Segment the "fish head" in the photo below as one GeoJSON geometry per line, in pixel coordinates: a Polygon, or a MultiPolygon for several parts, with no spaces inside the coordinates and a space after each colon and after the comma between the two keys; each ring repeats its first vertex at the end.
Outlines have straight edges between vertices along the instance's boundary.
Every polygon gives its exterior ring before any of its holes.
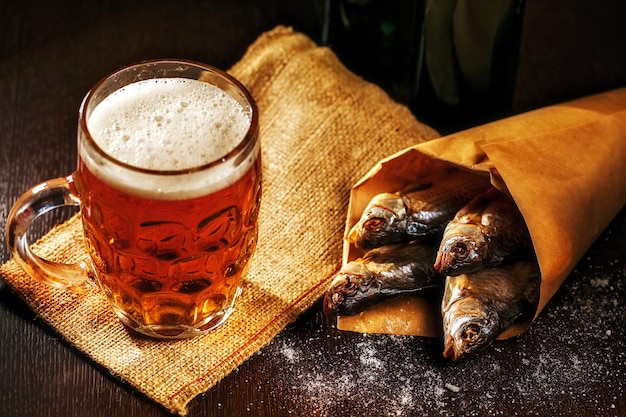
{"type": "Polygon", "coordinates": [[[348,235],[348,240],[359,248],[374,248],[387,244],[400,242],[406,233],[406,207],[400,198],[396,194],[384,193],[374,197],[363,213],[358,223],[353,226],[348,235]]]}
{"type": "Polygon", "coordinates": [[[342,314],[349,313],[355,309],[364,297],[360,297],[359,294],[366,292],[371,281],[370,277],[371,275],[366,266],[360,263],[348,263],[335,275],[323,299],[323,311],[325,315],[342,314]]]}
{"type": "Polygon", "coordinates": [[[478,269],[486,260],[488,248],[488,243],[486,237],[478,225],[468,224],[463,224],[446,229],[439,248],[435,262],[435,269],[443,275],[451,275],[457,273],[460,269],[465,273],[478,269]]]}
{"type": "Polygon", "coordinates": [[[443,357],[457,361],[463,358],[474,354],[488,347],[497,337],[501,331],[500,321],[496,312],[489,308],[480,300],[474,297],[468,297],[455,301],[445,313],[443,318],[444,340],[443,357]]]}

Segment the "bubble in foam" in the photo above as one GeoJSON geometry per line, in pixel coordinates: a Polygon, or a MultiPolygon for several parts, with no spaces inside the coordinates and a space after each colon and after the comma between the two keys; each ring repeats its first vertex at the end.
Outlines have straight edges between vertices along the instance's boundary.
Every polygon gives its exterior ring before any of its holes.
{"type": "Polygon", "coordinates": [[[221,158],[228,153],[242,140],[249,126],[249,116],[238,102],[218,88],[208,83],[186,79],[152,79],[131,84],[111,94],[94,109],[88,120],[88,125],[95,142],[106,152],[118,160],[135,167],[156,170],[181,170],[201,166],[221,158]]]}

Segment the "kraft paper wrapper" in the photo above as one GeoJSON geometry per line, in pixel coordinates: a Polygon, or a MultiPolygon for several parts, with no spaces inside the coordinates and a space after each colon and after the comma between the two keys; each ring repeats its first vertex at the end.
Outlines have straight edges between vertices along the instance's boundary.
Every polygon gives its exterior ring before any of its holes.
{"type": "MultiPolygon", "coordinates": [[[[626,87],[615,90],[532,111],[419,144],[382,160],[354,186],[351,192],[345,235],[358,220],[370,199],[380,192],[399,189],[413,182],[418,178],[450,164],[471,170],[489,179],[494,186],[512,196],[524,218],[530,233],[542,275],[540,301],[534,317],[507,330],[499,338],[507,338],[524,332],[553,296],[587,250],[626,203],[626,87]]],[[[338,317],[338,329],[364,332],[433,336],[441,335],[440,299],[425,300],[414,297],[388,301],[356,316],[338,317]]],[[[345,240],[343,261],[348,262],[361,254],[345,240]]]]}

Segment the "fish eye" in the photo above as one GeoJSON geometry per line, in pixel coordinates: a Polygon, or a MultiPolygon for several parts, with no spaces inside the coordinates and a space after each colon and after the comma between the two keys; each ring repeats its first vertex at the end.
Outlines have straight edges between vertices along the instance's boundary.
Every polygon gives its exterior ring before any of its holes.
{"type": "Polygon", "coordinates": [[[458,258],[465,258],[468,256],[469,252],[466,244],[462,242],[456,242],[452,248],[451,247],[451,252],[455,254],[458,258]]]}
{"type": "Polygon", "coordinates": [[[368,230],[373,230],[375,231],[383,227],[386,223],[384,219],[378,218],[372,218],[370,219],[369,219],[363,223],[363,227],[368,230]]]}
{"type": "Polygon", "coordinates": [[[475,325],[469,325],[463,329],[462,333],[461,334],[462,339],[469,343],[476,341],[481,331],[481,330],[479,326],[474,324],[475,325]]]}

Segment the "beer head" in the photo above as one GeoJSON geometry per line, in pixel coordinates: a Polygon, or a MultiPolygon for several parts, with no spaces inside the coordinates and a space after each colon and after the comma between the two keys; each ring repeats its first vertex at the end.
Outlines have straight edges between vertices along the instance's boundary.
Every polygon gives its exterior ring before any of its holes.
{"type": "Polygon", "coordinates": [[[203,72],[206,80],[165,74],[123,84],[115,88],[108,87],[108,95],[95,99],[88,95],[81,111],[79,150],[81,159],[92,173],[109,185],[132,195],[154,199],[177,200],[201,196],[230,185],[250,169],[259,151],[256,129],[256,110],[252,101],[238,85],[232,84],[225,74],[203,72]]]}

